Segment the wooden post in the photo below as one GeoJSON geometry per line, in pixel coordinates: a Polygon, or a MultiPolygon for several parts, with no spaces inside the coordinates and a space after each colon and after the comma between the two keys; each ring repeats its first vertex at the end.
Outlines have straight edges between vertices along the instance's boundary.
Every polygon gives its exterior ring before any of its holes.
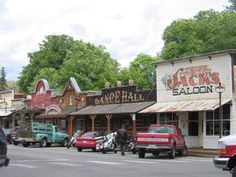
{"type": "Polygon", "coordinates": [[[111,114],[107,114],[106,116],[107,120],[107,132],[110,133],[111,131],[111,121],[112,115],[111,114]]]}
{"type": "Polygon", "coordinates": [[[135,137],[136,133],[136,114],[134,112],[132,115],[133,129],[133,137],[135,137]]]}
{"type": "Polygon", "coordinates": [[[92,120],[92,131],[95,131],[95,121],[96,115],[90,115],[90,117],[92,120]]]}

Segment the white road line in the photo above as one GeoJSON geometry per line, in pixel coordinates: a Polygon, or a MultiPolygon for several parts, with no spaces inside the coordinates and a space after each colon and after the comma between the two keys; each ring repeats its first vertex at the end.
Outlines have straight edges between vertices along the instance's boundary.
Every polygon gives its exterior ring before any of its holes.
{"type": "Polygon", "coordinates": [[[124,163],[116,163],[112,162],[98,161],[89,161],[87,162],[94,163],[102,164],[115,165],[120,165],[124,163]]]}
{"type": "Polygon", "coordinates": [[[178,163],[188,163],[190,161],[186,161],[174,160],[154,160],[157,162],[162,162],[160,163],[165,162],[178,163]]]}
{"type": "Polygon", "coordinates": [[[82,165],[80,164],[67,163],[61,162],[50,162],[50,164],[58,165],[69,166],[75,167],[80,166],[82,165]]]}
{"type": "Polygon", "coordinates": [[[37,166],[29,165],[24,164],[10,163],[9,166],[21,167],[26,168],[32,168],[30,169],[34,168],[37,168],[37,166]]]}
{"type": "Polygon", "coordinates": [[[142,161],[128,160],[123,160],[126,162],[140,163],[147,164],[152,164],[161,163],[159,162],[154,162],[146,161],[142,161]]]}
{"type": "Polygon", "coordinates": [[[61,161],[68,161],[68,159],[47,159],[43,160],[37,159],[39,160],[34,159],[36,160],[15,160],[13,161],[18,163],[21,162],[23,163],[26,162],[48,162],[61,161]]]}

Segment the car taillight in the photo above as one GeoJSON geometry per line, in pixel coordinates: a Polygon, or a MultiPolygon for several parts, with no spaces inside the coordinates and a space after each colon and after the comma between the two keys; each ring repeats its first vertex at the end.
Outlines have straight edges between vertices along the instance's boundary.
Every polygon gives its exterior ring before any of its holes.
{"type": "Polygon", "coordinates": [[[227,152],[226,146],[225,142],[221,141],[219,141],[218,144],[218,150],[217,151],[219,155],[224,154],[228,153],[227,152]]]}

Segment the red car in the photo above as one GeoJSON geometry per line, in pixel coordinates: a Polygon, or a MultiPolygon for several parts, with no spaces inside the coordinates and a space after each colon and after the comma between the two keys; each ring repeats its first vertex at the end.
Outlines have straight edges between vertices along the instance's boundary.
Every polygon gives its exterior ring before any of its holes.
{"type": "Polygon", "coordinates": [[[93,149],[91,150],[96,151],[96,146],[99,141],[103,140],[103,136],[98,132],[86,132],[86,133],[82,135],[83,136],[77,138],[75,145],[75,148],[76,146],[78,151],[82,151],[84,149],[93,149]]]}

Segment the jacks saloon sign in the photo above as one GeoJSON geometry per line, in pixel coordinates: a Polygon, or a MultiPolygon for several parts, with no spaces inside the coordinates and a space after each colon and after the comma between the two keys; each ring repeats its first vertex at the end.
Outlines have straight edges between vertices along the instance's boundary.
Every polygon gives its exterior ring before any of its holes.
{"type": "Polygon", "coordinates": [[[201,66],[182,68],[178,69],[174,74],[167,74],[162,78],[162,82],[163,82],[167,90],[172,91],[172,95],[175,96],[183,95],[200,94],[213,93],[214,89],[217,84],[219,84],[220,80],[219,74],[217,72],[213,72],[207,65],[203,65],[201,66]]]}

